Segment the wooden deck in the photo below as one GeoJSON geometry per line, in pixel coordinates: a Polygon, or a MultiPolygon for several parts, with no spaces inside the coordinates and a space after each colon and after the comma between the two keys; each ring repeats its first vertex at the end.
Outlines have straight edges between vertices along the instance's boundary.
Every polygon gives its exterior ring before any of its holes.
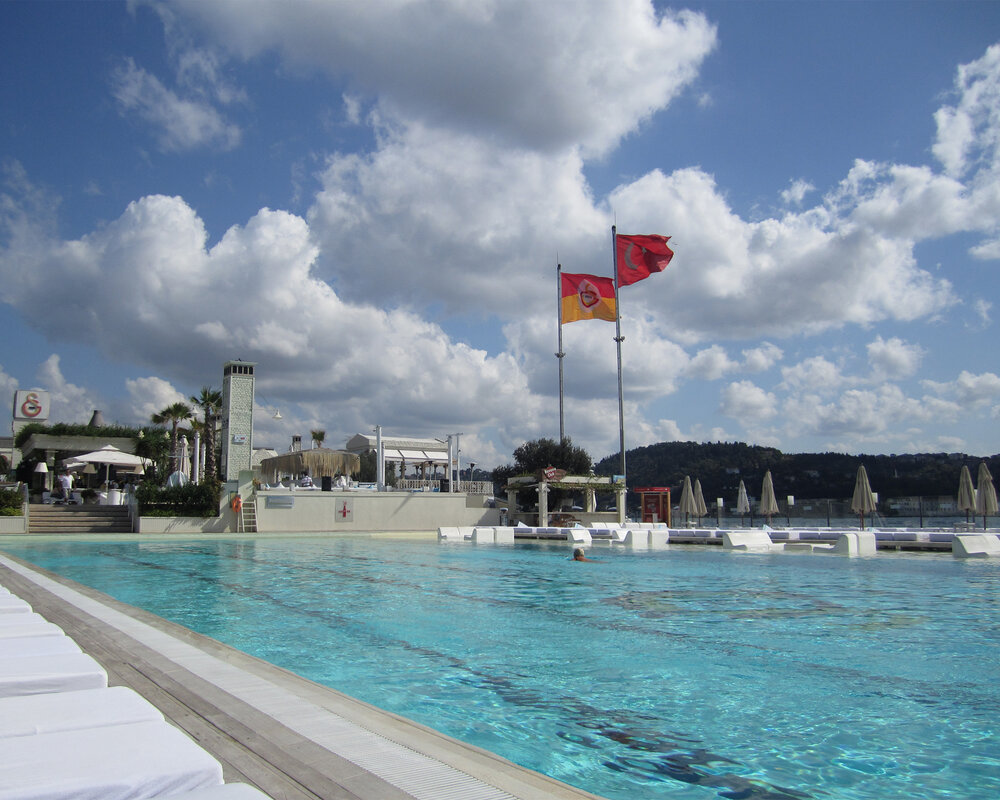
{"type": "Polygon", "coordinates": [[[251,783],[276,800],[402,800],[406,798],[481,800],[543,799],[580,800],[597,797],[518,766],[502,758],[312,682],[170,622],[0,552],[0,584],[30,603],[35,611],[59,626],[108,671],[110,685],[128,685],[159,708],[166,717],[222,763],[225,781],[251,783]]]}

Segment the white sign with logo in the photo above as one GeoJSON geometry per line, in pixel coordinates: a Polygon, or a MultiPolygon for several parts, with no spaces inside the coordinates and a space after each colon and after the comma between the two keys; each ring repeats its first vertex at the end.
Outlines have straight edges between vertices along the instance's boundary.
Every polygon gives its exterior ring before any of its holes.
{"type": "Polygon", "coordinates": [[[15,394],[13,410],[13,419],[21,421],[43,421],[49,419],[50,407],[50,393],[42,390],[18,390],[15,394]]]}

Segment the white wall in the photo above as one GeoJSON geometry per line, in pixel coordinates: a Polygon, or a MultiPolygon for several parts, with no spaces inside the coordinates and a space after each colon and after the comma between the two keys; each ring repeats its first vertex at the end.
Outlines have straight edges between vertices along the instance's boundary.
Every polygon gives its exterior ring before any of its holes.
{"type": "Polygon", "coordinates": [[[482,498],[458,493],[418,492],[336,492],[275,490],[257,493],[257,527],[260,532],[432,531],[441,526],[499,525],[499,509],[482,508],[482,498]],[[346,519],[343,513],[345,502],[347,507],[346,519]]]}

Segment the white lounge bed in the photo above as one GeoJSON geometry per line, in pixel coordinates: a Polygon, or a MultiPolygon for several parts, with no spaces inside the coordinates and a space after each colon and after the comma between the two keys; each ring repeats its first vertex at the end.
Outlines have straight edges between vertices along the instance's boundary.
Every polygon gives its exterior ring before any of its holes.
{"type": "MultiPolygon", "coordinates": [[[[126,687],[119,686],[78,691],[0,698],[0,740],[16,737],[150,721],[163,721],[164,717],[158,709],[134,691],[126,687]]],[[[1,752],[5,745],[0,745],[1,752]]]]}
{"type": "Polygon", "coordinates": [[[0,638],[0,659],[15,657],[52,655],[66,653],[81,653],[81,649],[74,640],[67,636],[30,636],[24,637],[0,638]]]}
{"type": "Polygon", "coordinates": [[[158,720],[82,730],[46,733],[3,740],[3,768],[0,772],[0,800],[130,800],[173,795],[223,783],[222,767],[211,755],[170,724],[158,720]]]}
{"type": "Polygon", "coordinates": [[[16,615],[32,613],[32,608],[27,602],[13,595],[4,595],[0,597],[0,616],[16,615]]]}
{"type": "Polygon", "coordinates": [[[22,625],[30,623],[44,623],[48,621],[36,612],[32,612],[25,614],[6,614],[0,615],[0,627],[15,625],[22,625]]]}
{"type": "Polygon", "coordinates": [[[32,637],[65,636],[65,632],[56,625],[42,620],[40,621],[30,621],[20,624],[0,624],[0,639],[32,637]]]}
{"type": "MultiPolygon", "coordinates": [[[[82,653],[66,653],[5,658],[0,661],[0,698],[6,697],[107,687],[107,673],[92,657],[82,653]]],[[[3,779],[3,770],[0,770],[0,784],[3,779]]]]}

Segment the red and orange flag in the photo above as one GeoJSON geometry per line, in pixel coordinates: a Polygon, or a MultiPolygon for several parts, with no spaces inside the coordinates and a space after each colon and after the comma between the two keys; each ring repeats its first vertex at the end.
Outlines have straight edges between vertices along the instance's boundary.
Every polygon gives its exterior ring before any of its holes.
{"type": "Polygon", "coordinates": [[[562,313],[561,322],[566,323],[579,320],[598,319],[616,321],[616,305],[614,279],[584,274],[561,273],[561,303],[562,313]]]}

